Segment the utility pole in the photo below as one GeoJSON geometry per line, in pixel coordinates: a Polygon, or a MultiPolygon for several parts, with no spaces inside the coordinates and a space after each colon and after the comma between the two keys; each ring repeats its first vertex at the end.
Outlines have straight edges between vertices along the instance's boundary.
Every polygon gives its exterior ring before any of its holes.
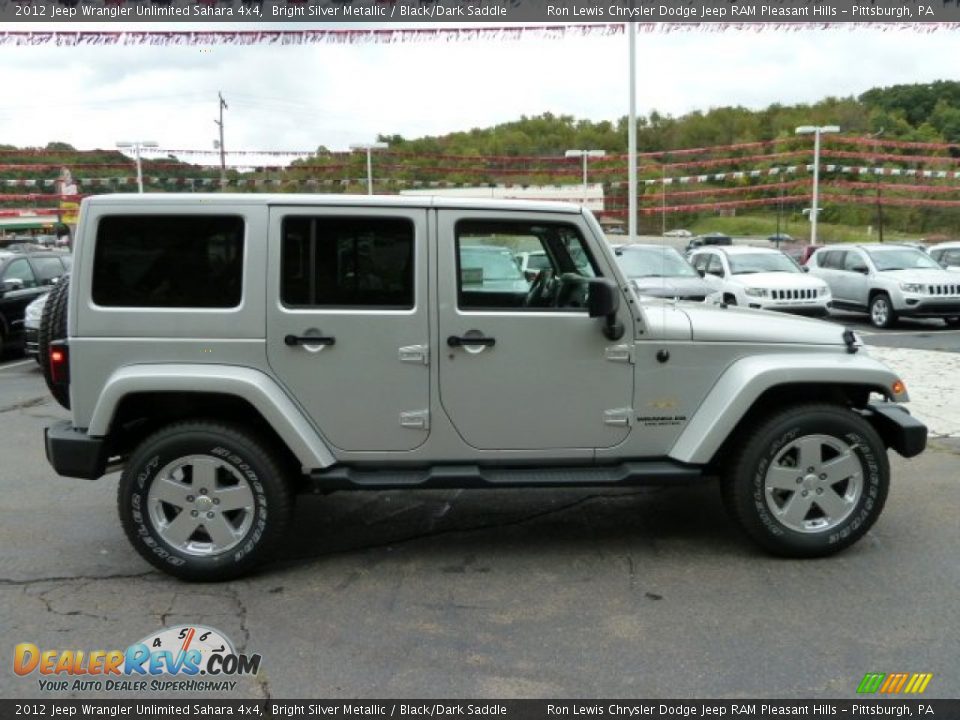
{"type": "Polygon", "coordinates": [[[142,148],[158,148],[158,143],[154,141],[145,141],[140,140],[136,141],[122,141],[116,143],[116,147],[122,149],[133,149],[137,176],[137,185],[139,194],[144,192],[141,156],[142,148]]]}
{"type": "Polygon", "coordinates": [[[220,179],[221,189],[225,188],[227,183],[225,159],[224,134],[224,127],[223,112],[228,106],[222,95],[222,92],[218,91],[219,105],[219,120],[213,121],[218,125],[219,131],[219,140],[220,162],[221,168],[220,179]]]}
{"type": "Polygon", "coordinates": [[[638,202],[637,167],[636,92],[636,32],[632,23],[626,22],[625,27],[628,38],[628,59],[629,67],[628,71],[629,85],[628,134],[628,242],[637,242],[637,208],[638,202]]]}

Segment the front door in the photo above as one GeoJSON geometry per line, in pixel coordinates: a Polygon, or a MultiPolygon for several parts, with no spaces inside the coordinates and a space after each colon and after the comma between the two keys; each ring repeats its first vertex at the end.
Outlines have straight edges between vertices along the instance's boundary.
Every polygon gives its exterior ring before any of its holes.
{"type": "Polygon", "coordinates": [[[603,258],[594,258],[582,238],[590,231],[580,216],[457,210],[441,210],[438,214],[439,373],[441,405],[465,442],[478,449],[531,450],[610,447],[626,439],[632,422],[633,368],[629,361],[633,333],[625,302],[621,304],[620,317],[627,333],[617,341],[608,340],[603,333],[604,319],[589,317],[586,308],[588,286],[575,279],[610,274],[603,258]],[[521,252],[545,252],[551,263],[529,285],[511,256],[521,252]]]}
{"type": "Polygon", "coordinates": [[[429,430],[429,349],[426,210],[395,208],[372,209],[277,207],[271,208],[267,326],[268,360],[273,371],[331,444],[347,451],[399,451],[414,449],[426,440],[429,430]]]}

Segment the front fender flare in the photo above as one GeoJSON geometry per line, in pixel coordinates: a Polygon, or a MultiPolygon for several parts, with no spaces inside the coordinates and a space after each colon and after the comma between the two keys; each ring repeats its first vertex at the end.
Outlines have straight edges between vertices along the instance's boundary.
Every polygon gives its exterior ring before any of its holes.
{"type": "Polygon", "coordinates": [[[100,437],[108,435],[116,409],[123,398],[134,393],[193,392],[217,393],[238,397],[250,403],[274,429],[305,469],[325,468],[335,464],[336,460],[325,442],[300,409],[268,375],[256,370],[234,366],[197,364],[144,364],[121,367],[109,377],[94,409],[87,432],[89,436],[100,437]]]}
{"type": "MultiPolygon", "coordinates": [[[[852,385],[870,388],[887,396],[893,396],[892,384],[898,379],[896,374],[884,365],[864,354],[843,354],[835,353],[774,354],[745,357],[731,364],[714,385],[667,455],[677,461],[693,464],[704,464],[709,462],[726,439],[762,394],[774,387],[807,383],[820,389],[830,385],[852,385]]],[[[892,399],[902,402],[909,400],[904,391],[892,399]]]]}

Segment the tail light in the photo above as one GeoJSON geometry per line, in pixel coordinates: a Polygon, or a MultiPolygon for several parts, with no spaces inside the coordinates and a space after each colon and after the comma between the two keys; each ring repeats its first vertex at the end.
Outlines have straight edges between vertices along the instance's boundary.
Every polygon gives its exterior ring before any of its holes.
{"type": "Polygon", "coordinates": [[[59,384],[69,384],[69,347],[66,342],[62,340],[51,342],[49,346],[49,358],[50,378],[52,383],[59,384]]]}

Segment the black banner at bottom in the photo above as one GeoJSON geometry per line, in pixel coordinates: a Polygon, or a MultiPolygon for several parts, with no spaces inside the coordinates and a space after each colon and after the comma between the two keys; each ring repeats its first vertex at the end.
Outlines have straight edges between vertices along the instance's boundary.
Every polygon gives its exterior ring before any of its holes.
{"type": "Polygon", "coordinates": [[[338,720],[365,718],[411,720],[430,717],[469,720],[508,718],[512,720],[537,720],[555,718],[597,718],[624,720],[673,720],[679,718],[736,718],[744,720],[762,720],[791,717],[838,718],[935,718],[945,720],[960,718],[960,700],[912,699],[801,700],[583,700],[397,700],[353,701],[337,700],[155,700],[149,699],[71,700],[0,700],[0,718],[75,718],[81,720],[93,718],[200,718],[223,717],[268,718],[334,718],[338,720]]]}

